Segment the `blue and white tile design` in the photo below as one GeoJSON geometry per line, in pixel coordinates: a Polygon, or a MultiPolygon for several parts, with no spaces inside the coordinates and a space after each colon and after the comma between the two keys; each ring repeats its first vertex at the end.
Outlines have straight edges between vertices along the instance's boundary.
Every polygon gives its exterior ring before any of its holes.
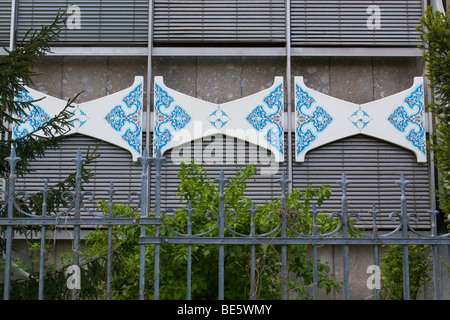
{"type": "Polygon", "coordinates": [[[138,153],[142,153],[142,100],[143,93],[142,89],[143,85],[141,82],[122,98],[122,102],[125,104],[119,104],[113,107],[110,112],[107,113],[105,117],[106,122],[116,131],[120,134],[123,140],[138,153]]]}
{"type": "Polygon", "coordinates": [[[258,131],[266,130],[265,139],[282,155],[284,155],[283,107],[283,85],[281,84],[274,89],[264,100],[265,105],[258,105],[247,115],[246,120],[258,131]]]}
{"type": "Polygon", "coordinates": [[[422,153],[426,155],[426,136],[425,132],[424,107],[423,84],[414,89],[411,93],[404,101],[407,106],[400,106],[395,109],[393,113],[389,115],[388,120],[398,132],[404,133],[405,139],[409,142],[422,153]]]}
{"type": "Polygon", "coordinates": [[[326,130],[326,129],[334,119],[323,107],[319,106],[312,108],[316,101],[311,95],[298,84],[296,84],[296,104],[295,108],[296,122],[296,154],[299,155],[305,151],[313,142],[316,138],[318,134],[326,130]]]}
{"type": "Polygon", "coordinates": [[[418,162],[427,162],[426,151],[426,136],[423,88],[423,78],[415,76],[413,85],[408,89],[381,99],[363,104],[357,104],[332,97],[307,87],[303,80],[303,76],[295,77],[295,94],[296,108],[295,121],[296,161],[301,162],[305,161],[305,155],[308,151],[337,140],[359,134],[367,135],[406,148],[414,153],[418,162]]]}
{"type": "Polygon", "coordinates": [[[162,148],[167,145],[168,142],[173,139],[172,131],[179,131],[185,127],[191,120],[191,116],[180,106],[176,105],[172,108],[171,105],[174,100],[162,87],[155,83],[154,100],[155,111],[154,109],[155,118],[153,150],[154,156],[162,148]]]}
{"type": "MultiPolygon", "coordinates": [[[[21,122],[16,123],[13,125],[12,132],[13,139],[18,139],[23,137],[38,130],[44,124],[52,118],[45,112],[45,111],[42,107],[36,104],[30,107],[30,108],[26,114],[18,114],[17,117],[21,122]]],[[[17,101],[26,102],[30,102],[36,100],[29,93],[25,91],[21,91],[18,96],[17,101]]]]}

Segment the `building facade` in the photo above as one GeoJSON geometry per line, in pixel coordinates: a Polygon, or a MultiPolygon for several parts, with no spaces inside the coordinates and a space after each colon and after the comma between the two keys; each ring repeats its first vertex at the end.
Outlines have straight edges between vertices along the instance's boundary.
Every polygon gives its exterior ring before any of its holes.
{"type": "MultiPolygon", "coordinates": [[[[184,144],[182,149],[168,149],[164,155],[168,160],[163,178],[163,206],[170,207],[181,205],[175,195],[180,161],[192,158],[204,166],[212,179],[223,169],[230,177],[241,167],[252,164],[258,167],[258,175],[248,185],[248,196],[257,201],[265,201],[280,194],[278,180],[283,170],[287,172],[293,187],[301,190],[310,185],[328,184],[334,189],[332,197],[324,206],[327,211],[335,210],[341,196],[337,182],[344,171],[352,182],[349,188],[350,210],[361,214],[361,226],[367,227],[364,222],[372,205],[376,205],[382,214],[382,223],[389,229],[389,213],[397,209],[400,190],[395,183],[403,172],[411,183],[408,189],[411,211],[425,214],[435,202],[435,173],[429,152],[420,163],[413,152],[393,143],[362,133],[334,140],[306,153],[304,161],[296,161],[296,77],[302,77],[305,85],[316,92],[357,105],[378,101],[411,88],[415,77],[423,77],[425,103],[431,99],[426,83],[418,32],[415,28],[429,2],[420,0],[398,1],[295,1],[272,0],[248,1],[180,1],[168,0],[90,1],[49,1],[20,0],[16,1],[0,1],[0,46],[12,48],[15,31],[20,39],[30,27],[38,28],[52,20],[59,10],[67,10],[67,23],[52,48],[53,53],[40,60],[33,89],[56,98],[67,100],[79,93],[76,103],[87,103],[113,94],[131,86],[136,76],[143,76],[142,148],[152,149],[155,132],[155,77],[163,77],[165,85],[178,92],[203,101],[220,105],[253,95],[272,86],[276,76],[283,79],[283,123],[284,161],[276,162],[273,153],[244,140],[216,133],[184,144]]],[[[119,201],[126,202],[126,195],[131,191],[140,191],[140,166],[127,151],[104,141],[99,147],[100,157],[92,168],[95,175],[89,183],[100,198],[113,180],[119,201]]],[[[79,147],[84,152],[100,143],[99,139],[77,133],[68,136],[59,150],[49,150],[46,156],[32,164],[35,171],[22,182],[22,189],[34,192],[40,190],[43,179],[56,182],[74,169],[71,160],[79,147]]],[[[432,117],[426,112],[423,119],[426,136],[432,129],[432,117]]],[[[416,228],[429,228],[430,222],[425,217],[417,222],[416,228]]],[[[446,5],[440,1],[433,1],[434,7],[446,5]]]]}

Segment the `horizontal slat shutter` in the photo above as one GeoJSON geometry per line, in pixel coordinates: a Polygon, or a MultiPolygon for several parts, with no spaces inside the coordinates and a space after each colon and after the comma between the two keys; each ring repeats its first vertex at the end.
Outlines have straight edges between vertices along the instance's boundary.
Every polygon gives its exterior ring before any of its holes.
{"type": "MultiPolygon", "coordinates": [[[[98,146],[98,153],[100,156],[95,163],[87,166],[93,175],[89,180],[89,184],[83,184],[83,191],[95,191],[95,201],[90,203],[88,194],[84,198],[84,204],[90,211],[97,206],[97,201],[104,199],[108,199],[108,194],[106,190],[110,187],[110,183],[114,182],[114,187],[117,191],[114,197],[114,202],[124,204],[128,203],[128,194],[135,191],[140,193],[140,183],[141,167],[138,162],[133,162],[131,158],[131,154],[127,151],[105,142],[103,142],[99,145],[100,141],[80,134],[75,134],[69,136],[62,141],[59,148],[46,150],[45,156],[33,162],[30,167],[34,171],[19,179],[16,189],[27,191],[31,195],[41,191],[43,187],[44,181],[48,180],[49,186],[53,186],[58,182],[63,180],[76,171],[75,163],[71,160],[76,157],[79,148],[82,153],[82,157],[86,156],[88,149],[92,151],[98,146]]],[[[85,210],[82,214],[86,214],[85,210]]]]}
{"type": "MultiPolygon", "coordinates": [[[[333,191],[331,199],[325,202],[321,209],[329,212],[340,212],[342,192],[338,183],[344,171],[351,183],[348,189],[349,212],[361,214],[360,226],[371,228],[372,224],[371,217],[368,213],[374,203],[379,211],[378,226],[388,228],[398,225],[398,221],[392,222],[389,218],[390,213],[395,211],[400,212],[400,188],[395,182],[399,179],[402,172],[411,183],[407,186],[408,213],[416,212],[421,219],[412,226],[423,228],[429,227],[428,209],[430,210],[428,164],[418,164],[413,153],[396,146],[367,136],[360,135],[331,143],[308,152],[305,163],[294,163],[292,186],[302,191],[309,185],[317,187],[323,184],[330,185],[333,191]]],[[[105,142],[99,148],[100,157],[95,165],[90,166],[94,175],[84,189],[95,192],[96,200],[107,199],[107,189],[112,181],[117,192],[114,199],[118,203],[128,203],[128,193],[133,192],[141,193],[141,163],[131,161],[131,157],[128,152],[105,142]]],[[[85,154],[89,145],[93,147],[99,142],[94,139],[80,135],[74,135],[67,138],[58,150],[48,150],[45,157],[35,162],[31,167],[36,171],[19,180],[17,190],[26,190],[32,194],[41,190],[44,180],[49,179],[51,185],[74,171],[76,165],[70,160],[75,157],[78,147],[85,154]]],[[[235,157],[235,163],[203,164],[211,181],[218,176],[222,168],[227,178],[234,177],[237,171],[251,162],[249,155],[254,155],[258,150],[254,145],[223,137],[224,145],[233,146],[235,157]]],[[[264,203],[280,196],[281,190],[278,182],[287,162],[280,163],[278,172],[272,176],[261,176],[261,161],[255,163],[259,169],[255,180],[248,181],[245,195],[257,203],[264,203]]],[[[161,188],[161,209],[184,207],[177,195],[179,165],[172,161],[171,150],[164,155],[169,160],[163,166],[161,188]]],[[[201,144],[191,143],[191,155],[204,149],[211,143],[211,139],[204,139],[201,144]]],[[[154,183],[152,184],[150,201],[153,208],[155,203],[154,183]]],[[[95,203],[86,202],[87,207],[95,207],[95,203]]],[[[151,171],[153,179],[155,172],[153,166],[151,171]]]]}
{"type": "MultiPolygon", "coordinates": [[[[110,44],[119,45],[146,45],[148,41],[148,1],[144,0],[115,1],[113,0],[97,0],[91,1],[85,0],[81,0],[74,3],[80,7],[81,13],[81,29],[70,29],[65,26],[62,30],[58,42],[67,45],[82,45],[99,44],[106,45],[110,44]]],[[[40,28],[41,25],[51,23],[55,17],[59,9],[64,10],[68,8],[74,1],[50,1],[20,0],[18,10],[18,34],[19,38],[23,36],[29,27],[40,28]]],[[[72,16],[69,11],[67,17],[72,16]]]]}
{"type": "Polygon", "coordinates": [[[10,36],[11,16],[11,1],[9,0],[0,0],[0,47],[8,47],[9,45],[10,36]]]}
{"type": "Polygon", "coordinates": [[[419,25],[422,12],[422,0],[384,1],[356,1],[314,0],[292,0],[291,5],[291,33],[293,46],[315,46],[328,45],[351,46],[417,46],[419,42],[418,38],[419,32],[414,28],[419,25]],[[369,29],[366,24],[368,19],[372,14],[367,13],[367,8],[372,5],[380,7],[380,29],[369,29]]]}
{"type": "Polygon", "coordinates": [[[262,0],[254,1],[248,0],[214,1],[200,1],[156,0],[154,10],[154,39],[156,43],[179,42],[188,42],[209,43],[213,42],[240,43],[258,43],[285,42],[285,5],[283,0],[262,0]]]}
{"type": "Polygon", "coordinates": [[[294,163],[293,176],[293,186],[301,189],[310,184],[317,186],[324,184],[330,185],[333,189],[332,198],[325,202],[322,209],[332,212],[341,211],[340,204],[342,194],[340,185],[336,182],[342,179],[342,173],[345,172],[347,179],[352,181],[348,188],[348,198],[349,212],[361,214],[361,220],[359,225],[371,228],[373,219],[369,213],[374,203],[379,213],[378,220],[379,226],[390,227],[394,225],[398,226],[399,221],[392,222],[389,218],[390,212],[401,212],[400,199],[401,194],[400,188],[396,183],[404,172],[406,180],[411,182],[407,187],[408,213],[415,212],[421,217],[416,227],[426,227],[430,224],[428,211],[430,207],[428,164],[417,163],[415,155],[407,150],[386,142],[363,135],[358,135],[331,143],[308,152],[304,163],[294,163]]]}

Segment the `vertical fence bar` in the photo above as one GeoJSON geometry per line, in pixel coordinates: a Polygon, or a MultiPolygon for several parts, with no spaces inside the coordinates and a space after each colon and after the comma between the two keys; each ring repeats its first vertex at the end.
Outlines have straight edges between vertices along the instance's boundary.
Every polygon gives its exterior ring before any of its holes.
{"type": "MultiPolygon", "coordinates": [[[[255,301],[256,297],[256,279],[255,275],[256,271],[256,262],[255,251],[256,247],[252,243],[251,248],[251,256],[250,277],[251,284],[250,291],[250,299],[255,301]]],[[[253,239],[256,235],[255,224],[255,214],[259,210],[255,209],[255,205],[256,204],[252,203],[252,208],[248,210],[250,212],[251,216],[251,228],[250,235],[253,239]]]]}
{"type": "MultiPolygon", "coordinates": [[[[287,206],[287,201],[286,190],[288,186],[291,181],[286,177],[286,172],[284,169],[280,180],[277,180],[280,184],[282,190],[281,201],[281,238],[287,238],[287,221],[288,217],[287,206]]],[[[281,278],[282,276],[281,283],[281,294],[282,300],[287,300],[288,290],[287,286],[288,280],[288,276],[287,245],[281,245],[281,278]]]]}
{"type": "MultiPolygon", "coordinates": [[[[219,193],[220,191],[219,198],[219,238],[223,240],[224,239],[225,219],[225,202],[224,204],[225,198],[224,191],[225,185],[229,180],[225,178],[223,170],[221,170],[219,178],[215,180],[219,186],[219,193]]],[[[219,254],[218,277],[218,300],[224,300],[224,279],[225,275],[224,264],[225,249],[223,244],[219,244],[219,254]]]]}
{"type": "MultiPolygon", "coordinates": [[[[191,284],[192,278],[192,248],[191,244],[188,244],[187,247],[187,300],[191,300],[191,292],[192,288],[191,284]]],[[[192,236],[192,213],[193,211],[191,203],[189,201],[186,211],[188,215],[188,237],[192,236]]]]}
{"type": "MultiPolygon", "coordinates": [[[[39,280],[38,297],[39,301],[44,299],[44,282],[45,260],[45,253],[46,231],[46,226],[42,224],[41,229],[41,236],[40,255],[39,262],[40,260],[39,273],[39,280]]],[[[48,181],[46,181],[44,185],[43,192],[42,218],[43,217],[47,216],[47,198],[49,190],[48,187],[48,181]]]]}
{"type": "MultiPolygon", "coordinates": [[[[371,212],[373,220],[372,231],[373,229],[373,234],[374,238],[379,236],[378,235],[377,219],[378,213],[375,204],[373,204],[372,208],[372,212],[371,212]]],[[[379,267],[379,245],[374,245],[374,264],[379,267]]],[[[379,300],[380,289],[377,287],[375,287],[375,294],[374,296],[376,300],[379,300]]]]}
{"type": "MultiPolygon", "coordinates": [[[[395,182],[401,187],[401,208],[402,230],[402,235],[403,239],[408,239],[408,221],[407,204],[406,191],[406,187],[410,182],[405,180],[404,174],[402,172],[400,181],[395,182]]],[[[408,245],[402,245],[403,265],[403,276],[404,298],[406,300],[410,300],[409,262],[409,252],[408,245]]]]}
{"type": "MultiPolygon", "coordinates": [[[[156,158],[152,158],[156,169],[155,180],[155,217],[160,219],[161,215],[161,206],[160,202],[161,196],[161,168],[162,164],[166,162],[166,158],[162,157],[160,148],[157,152],[156,158]]],[[[154,249],[154,299],[159,301],[160,275],[160,244],[155,244],[154,249]]],[[[155,237],[158,238],[160,237],[160,226],[158,223],[155,227],[155,237]]]]}
{"type": "MultiPolygon", "coordinates": [[[[377,266],[379,266],[379,247],[380,246],[376,245],[374,247],[374,264],[377,266]]],[[[380,288],[376,286],[375,287],[375,296],[374,294],[375,300],[379,300],[380,298],[380,288]]]]}
{"type": "MultiPolygon", "coordinates": [[[[317,247],[313,243],[313,299],[318,301],[318,251],[317,247]]],[[[312,233],[313,238],[317,237],[317,214],[316,205],[314,202],[312,210],[313,224],[313,235],[312,233]]]]}
{"type": "MultiPolygon", "coordinates": [[[[372,225],[373,237],[376,238],[378,237],[378,229],[377,220],[378,212],[377,208],[374,203],[372,206],[372,213],[371,211],[372,219],[372,225]]],[[[381,265],[380,264],[380,258],[379,251],[380,247],[378,245],[374,245],[373,248],[373,263],[377,266],[381,265]]],[[[380,298],[380,289],[377,287],[375,287],[375,300],[379,300],[380,298]]]]}
{"type": "MultiPolygon", "coordinates": [[[[16,178],[16,174],[15,170],[17,162],[21,160],[20,158],[16,156],[15,148],[13,147],[11,150],[10,156],[5,159],[9,164],[10,168],[10,172],[7,197],[8,205],[7,213],[8,219],[13,219],[14,213],[15,182],[16,178]]],[[[13,226],[8,225],[6,228],[6,239],[5,266],[4,289],[4,300],[10,300],[11,274],[12,252],[13,226]]]]}
{"type": "MultiPolygon", "coordinates": [[[[431,248],[432,248],[433,270],[434,292],[434,299],[436,300],[440,300],[440,286],[439,271],[438,246],[436,245],[432,245],[431,248]]],[[[438,212],[435,208],[434,203],[433,205],[433,209],[429,211],[431,219],[431,225],[432,237],[437,237],[437,226],[436,219],[438,212]]]]}
{"type": "MultiPolygon", "coordinates": [[[[147,187],[148,175],[148,167],[151,160],[148,154],[148,149],[146,148],[143,152],[142,156],[138,158],[139,163],[140,161],[142,166],[141,179],[141,217],[144,218],[148,216],[148,208],[147,197],[148,191],[147,187]]],[[[140,244],[140,262],[139,285],[139,299],[142,300],[144,299],[145,289],[145,258],[146,244],[140,244]]],[[[145,225],[141,225],[140,230],[140,234],[142,237],[146,235],[145,225]]]]}
{"type": "MultiPolygon", "coordinates": [[[[113,234],[112,233],[113,229],[112,225],[108,225],[108,240],[107,263],[107,300],[111,300],[111,295],[112,279],[111,281],[112,273],[112,238],[113,234]]],[[[113,217],[113,198],[115,191],[113,182],[111,182],[110,187],[107,191],[109,196],[108,211],[108,217],[111,218],[113,217]]]]}
{"type": "MultiPolygon", "coordinates": [[[[339,182],[342,188],[342,217],[343,223],[342,232],[343,238],[348,238],[348,210],[347,187],[351,182],[346,177],[345,171],[342,175],[342,179],[339,182]]],[[[344,299],[347,300],[349,299],[349,261],[348,263],[349,256],[349,249],[348,245],[344,245],[343,248],[344,278],[344,299]]]]}
{"type": "MultiPolygon", "coordinates": [[[[86,159],[82,157],[80,149],[78,149],[76,158],[72,160],[76,165],[76,176],[75,199],[75,206],[74,219],[80,219],[81,215],[81,208],[82,196],[81,192],[82,188],[82,177],[81,172],[83,164],[86,162],[86,159]]],[[[73,265],[79,267],[79,259],[80,237],[80,225],[75,225],[74,228],[73,256],[73,265]]],[[[80,291],[77,285],[74,285],[73,288],[72,299],[77,301],[80,297],[80,291]]]]}

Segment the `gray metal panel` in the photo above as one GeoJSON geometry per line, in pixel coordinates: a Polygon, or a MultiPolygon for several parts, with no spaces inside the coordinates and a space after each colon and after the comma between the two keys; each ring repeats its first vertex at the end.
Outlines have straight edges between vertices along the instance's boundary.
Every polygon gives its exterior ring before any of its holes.
{"type": "Polygon", "coordinates": [[[384,1],[373,1],[369,0],[355,1],[292,0],[291,5],[291,32],[292,46],[318,46],[323,45],[376,46],[416,46],[420,43],[417,38],[420,33],[414,28],[419,25],[422,12],[422,0],[384,1]],[[366,23],[371,14],[367,13],[367,9],[371,4],[380,7],[381,29],[368,29],[366,23]]]}
{"type": "Polygon", "coordinates": [[[154,39],[155,43],[176,42],[197,42],[201,43],[216,42],[285,42],[285,5],[284,0],[255,0],[207,1],[200,1],[156,0],[154,8],[154,39]]]}
{"type": "MultiPolygon", "coordinates": [[[[114,187],[117,191],[114,199],[119,203],[128,203],[128,193],[134,191],[140,192],[140,181],[141,167],[139,163],[132,161],[131,154],[127,151],[105,142],[102,142],[98,150],[100,156],[94,164],[87,166],[91,171],[93,175],[88,184],[83,184],[85,191],[95,191],[95,201],[108,198],[106,190],[110,187],[110,182],[114,182],[114,187]]],[[[45,156],[34,162],[31,166],[33,172],[18,180],[17,185],[17,190],[24,190],[32,194],[39,192],[43,187],[44,181],[48,180],[50,187],[76,171],[75,163],[71,160],[76,157],[77,150],[80,149],[84,157],[89,147],[91,151],[101,142],[97,140],[80,134],[75,134],[67,137],[63,141],[58,149],[49,149],[45,152],[45,156]]],[[[88,194],[84,199],[88,208],[92,208],[96,206],[96,202],[90,203],[88,194]]]]}
{"type": "MultiPolygon", "coordinates": [[[[219,176],[221,170],[223,170],[227,178],[235,177],[236,173],[248,165],[255,165],[258,169],[256,176],[247,183],[247,187],[244,195],[258,203],[265,202],[269,199],[273,199],[280,196],[281,191],[280,186],[277,181],[281,176],[281,170],[286,170],[286,161],[278,164],[279,168],[278,172],[273,175],[262,174],[261,168],[269,169],[269,165],[263,164],[259,155],[259,150],[257,146],[233,138],[223,137],[224,148],[223,157],[219,157],[219,163],[215,164],[208,164],[204,161],[200,161],[198,156],[195,157],[198,164],[202,164],[212,182],[219,176]],[[232,152],[234,152],[234,162],[230,163],[226,158],[232,152]]],[[[172,150],[169,150],[164,156],[169,160],[162,172],[162,201],[161,203],[163,208],[172,207],[182,207],[175,195],[179,180],[176,176],[179,170],[179,165],[172,162],[172,150]]],[[[201,143],[197,142],[190,143],[192,156],[202,154],[206,147],[211,143],[211,139],[204,138],[201,143]]],[[[270,155],[270,159],[274,161],[273,155],[270,155]]],[[[262,152],[267,153],[264,149],[262,152]]]]}
{"type": "Polygon", "coordinates": [[[328,184],[333,188],[332,198],[324,204],[323,209],[331,212],[340,211],[341,191],[337,181],[341,179],[342,172],[346,173],[347,178],[352,181],[348,189],[349,211],[361,214],[361,220],[360,225],[371,227],[366,223],[371,223],[371,217],[368,213],[372,208],[372,204],[376,205],[379,212],[380,225],[388,227],[397,223],[389,220],[389,214],[394,211],[400,212],[400,202],[401,190],[395,182],[400,180],[401,173],[405,173],[405,178],[411,182],[406,189],[409,202],[409,212],[415,212],[421,216],[417,226],[429,227],[428,210],[430,210],[429,181],[428,164],[417,163],[415,155],[409,151],[389,143],[363,135],[358,135],[334,142],[308,152],[304,163],[294,163],[293,176],[293,186],[302,190],[308,185],[318,186],[322,184],[328,184]]]}
{"type": "Polygon", "coordinates": [[[11,16],[11,0],[0,0],[0,47],[5,46],[3,47],[8,47],[9,45],[10,38],[11,16]]]}
{"type": "MultiPolygon", "coordinates": [[[[81,13],[81,29],[75,29],[63,28],[58,43],[79,45],[100,44],[104,45],[108,44],[125,45],[129,44],[140,45],[146,45],[148,41],[148,0],[127,0],[129,1],[99,0],[91,1],[85,0],[81,0],[74,3],[80,7],[81,13]]],[[[53,20],[59,9],[65,10],[74,2],[68,0],[52,1],[20,0],[18,8],[18,34],[19,38],[24,35],[29,27],[40,28],[41,25],[48,24],[53,20]]],[[[70,18],[71,13],[67,14],[70,18]]]]}
{"type": "MultiPolygon", "coordinates": [[[[293,159],[293,187],[303,191],[309,185],[317,187],[323,184],[329,184],[333,190],[331,199],[325,202],[322,209],[331,212],[340,211],[342,193],[338,181],[344,171],[353,183],[348,187],[349,212],[361,213],[361,226],[370,227],[371,218],[368,213],[374,203],[380,212],[378,225],[388,227],[398,224],[389,220],[389,214],[394,211],[400,211],[400,189],[396,183],[402,172],[411,183],[406,189],[408,198],[409,212],[416,212],[421,218],[415,227],[429,227],[428,210],[430,209],[428,168],[427,164],[417,163],[414,154],[394,145],[362,135],[352,137],[331,143],[309,152],[304,163],[297,163],[293,159]]],[[[129,192],[141,192],[140,182],[141,167],[139,162],[132,162],[130,154],[126,151],[104,142],[99,149],[101,156],[96,163],[90,167],[94,175],[89,184],[85,186],[85,191],[95,191],[96,201],[107,198],[106,190],[112,180],[117,191],[115,201],[127,204],[129,192]]],[[[282,170],[286,168],[287,158],[279,166],[278,172],[273,175],[261,175],[261,168],[269,165],[262,165],[260,160],[249,157],[259,152],[255,146],[234,139],[226,138],[223,143],[234,148],[234,163],[227,163],[226,159],[216,164],[202,164],[211,180],[217,178],[222,168],[228,178],[233,177],[238,170],[253,162],[259,170],[254,180],[248,181],[245,195],[257,203],[263,203],[279,197],[281,189],[277,180],[280,179],[282,170]]],[[[47,151],[45,157],[35,162],[32,167],[35,172],[18,181],[18,190],[25,190],[33,194],[41,189],[45,180],[49,179],[51,184],[75,171],[75,164],[70,160],[75,157],[78,147],[84,154],[89,146],[93,147],[99,142],[94,139],[80,135],[74,135],[67,138],[62,144],[61,149],[47,151]]],[[[179,180],[177,176],[180,166],[172,161],[172,149],[164,155],[168,160],[163,166],[161,188],[161,209],[183,207],[176,196],[179,180]]],[[[211,143],[211,139],[206,138],[200,143],[190,143],[191,155],[202,154],[204,149],[211,143]]],[[[153,208],[155,201],[154,186],[152,183],[150,203],[153,208]]],[[[152,167],[152,180],[156,171],[152,167]]]]}

